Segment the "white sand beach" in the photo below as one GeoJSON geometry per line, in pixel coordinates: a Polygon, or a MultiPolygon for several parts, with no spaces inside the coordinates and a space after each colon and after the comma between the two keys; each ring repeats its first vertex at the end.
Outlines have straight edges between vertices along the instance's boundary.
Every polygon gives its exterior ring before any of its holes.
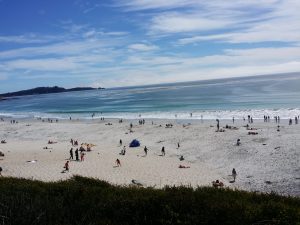
{"type": "Polygon", "coordinates": [[[147,119],[145,125],[139,125],[137,120],[125,120],[121,123],[114,119],[98,120],[67,120],[50,123],[34,119],[28,119],[18,120],[18,124],[11,124],[10,119],[6,117],[5,121],[0,122],[0,140],[6,140],[7,144],[0,144],[0,150],[6,155],[0,158],[0,165],[3,169],[2,176],[20,177],[48,181],[56,181],[69,178],[74,175],[98,178],[114,184],[125,185],[131,184],[132,179],[138,180],[146,186],[160,188],[166,185],[190,185],[194,187],[203,185],[210,186],[212,181],[218,179],[223,182],[225,187],[264,192],[275,192],[286,195],[300,196],[300,125],[288,125],[288,121],[282,120],[280,126],[280,132],[277,131],[277,124],[272,121],[268,123],[256,120],[249,128],[257,128],[257,135],[248,135],[245,125],[247,121],[237,120],[234,125],[231,121],[220,121],[220,128],[228,124],[239,129],[225,129],[225,132],[216,132],[216,121],[208,120],[192,120],[188,121],[180,120],[155,120],[147,119]],[[71,138],[81,143],[91,143],[96,145],[91,152],[86,152],[84,162],[71,161],[69,172],[62,173],[64,164],[69,157],[69,151],[72,146],[70,142],[71,138]],[[141,146],[136,148],[129,148],[129,144],[133,139],[137,139],[141,142],[141,146]],[[122,148],[119,144],[120,138],[126,146],[126,155],[119,155],[122,148]],[[231,172],[234,167],[237,172],[237,181],[231,184],[232,179],[231,172]],[[121,162],[121,167],[115,167],[117,157],[121,162]],[[160,156],[163,145],[167,156],[160,156]],[[165,128],[166,123],[173,123],[173,128],[165,128]],[[144,153],[144,145],[149,149],[146,157],[144,153]],[[241,141],[241,145],[237,147],[236,142],[239,137],[241,141]],[[129,132],[130,123],[133,123],[133,132],[129,132]],[[47,144],[48,140],[54,140],[56,144],[47,144]],[[178,168],[180,164],[191,168],[178,168]],[[178,160],[181,155],[186,159],[183,161],[178,160]],[[47,146],[52,149],[42,149],[47,146]],[[179,141],[180,148],[176,149],[179,141]]]}

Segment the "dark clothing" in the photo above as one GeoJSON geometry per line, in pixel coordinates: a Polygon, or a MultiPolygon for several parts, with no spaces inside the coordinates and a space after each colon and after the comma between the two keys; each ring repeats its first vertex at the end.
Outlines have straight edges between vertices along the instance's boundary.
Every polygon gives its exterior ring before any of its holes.
{"type": "Polygon", "coordinates": [[[70,159],[73,159],[73,149],[71,147],[70,154],[70,159]]]}
{"type": "Polygon", "coordinates": [[[79,153],[77,148],[75,151],[76,162],[77,161],[79,161],[79,153]]]}

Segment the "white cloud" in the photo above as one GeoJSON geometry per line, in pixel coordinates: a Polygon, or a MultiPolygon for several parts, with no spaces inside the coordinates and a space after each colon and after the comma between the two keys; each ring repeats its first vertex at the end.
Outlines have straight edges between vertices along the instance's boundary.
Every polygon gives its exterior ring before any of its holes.
{"type": "Polygon", "coordinates": [[[101,72],[110,74],[111,76],[105,78],[101,77],[101,83],[108,87],[114,86],[131,85],[137,85],[157,83],[187,81],[233,77],[237,77],[253,75],[274,74],[281,73],[296,72],[300,71],[300,47],[283,47],[281,48],[267,48],[245,49],[228,49],[222,54],[200,57],[167,56],[141,55],[132,55],[119,66],[114,68],[100,69],[101,72]]]}
{"type": "Polygon", "coordinates": [[[121,45],[121,41],[118,39],[111,40],[105,39],[87,39],[79,41],[68,41],[51,44],[35,47],[29,47],[21,48],[10,50],[0,52],[0,59],[18,58],[19,57],[24,58],[28,58],[41,56],[46,55],[55,55],[64,56],[80,54],[88,52],[94,52],[98,50],[102,51],[110,47],[121,45]]]}
{"type": "Polygon", "coordinates": [[[116,0],[115,2],[115,6],[120,7],[124,7],[129,11],[147,10],[150,9],[169,9],[183,7],[188,6],[186,5],[191,5],[197,1],[193,0],[162,0],[136,0],[116,0]]]}
{"type": "Polygon", "coordinates": [[[139,43],[134,43],[136,44],[132,44],[127,47],[131,50],[138,51],[151,51],[159,49],[158,46],[154,45],[139,43]]]}
{"type": "Polygon", "coordinates": [[[160,36],[180,34],[186,37],[179,39],[179,44],[188,44],[206,41],[218,41],[232,43],[241,43],[278,42],[299,42],[300,38],[300,15],[299,11],[300,5],[300,1],[290,0],[267,0],[263,1],[259,0],[235,0],[231,1],[217,0],[203,1],[205,0],[167,0],[163,1],[157,0],[146,0],[142,1],[136,0],[127,0],[125,1],[116,1],[115,5],[125,8],[130,11],[144,11],[144,28],[148,30],[148,34],[160,36]]]}
{"type": "Polygon", "coordinates": [[[0,36],[0,43],[9,43],[28,44],[38,44],[47,43],[59,40],[61,39],[61,36],[47,35],[42,35],[31,33],[28,34],[11,36],[0,36]]]}
{"type": "MultiPolygon", "coordinates": [[[[187,44],[205,41],[219,41],[233,43],[254,43],[275,41],[278,42],[299,42],[300,38],[300,13],[299,15],[300,1],[286,0],[284,1],[271,1],[272,5],[263,5],[259,7],[257,4],[249,5],[249,10],[251,14],[247,13],[248,8],[244,7],[242,9],[243,14],[235,17],[231,17],[237,24],[240,20],[245,24],[238,29],[230,32],[227,30],[208,35],[203,34],[190,36],[179,40],[179,44],[187,44]],[[245,19],[253,17],[253,21],[245,23],[245,19]],[[258,17],[261,19],[256,20],[254,19],[258,17]]],[[[228,5],[233,5],[235,4],[228,3],[228,5]]]]}
{"type": "Polygon", "coordinates": [[[226,27],[234,25],[231,21],[212,19],[201,17],[201,15],[194,15],[196,14],[188,15],[184,14],[172,13],[170,14],[168,13],[157,16],[152,19],[152,23],[150,28],[150,32],[156,34],[160,34],[161,32],[166,33],[192,32],[199,31],[203,31],[219,29],[223,29],[226,27]]]}

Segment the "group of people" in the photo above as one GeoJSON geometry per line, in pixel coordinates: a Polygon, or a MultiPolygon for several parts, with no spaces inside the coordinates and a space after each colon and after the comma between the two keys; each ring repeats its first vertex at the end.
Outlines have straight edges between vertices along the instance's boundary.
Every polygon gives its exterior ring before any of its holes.
{"type": "Polygon", "coordinates": [[[145,123],[145,119],[140,120],[138,121],[139,125],[144,125],[145,123]]]}
{"type": "MultiPolygon", "coordinates": [[[[299,116],[295,116],[295,124],[298,124],[299,120],[299,116]]],[[[293,121],[291,117],[289,120],[289,125],[292,125],[293,121]]]]}
{"type": "Polygon", "coordinates": [[[78,141],[76,140],[71,139],[70,142],[72,146],[78,146],[78,141]]]}
{"type": "Polygon", "coordinates": [[[268,116],[264,115],[264,122],[270,122],[270,116],[268,116]]]}
{"type": "Polygon", "coordinates": [[[74,151],[73,147],[75,146],[78,146],[78,141],[76,140],[75,142],[72,138],[70,141],[70,142],[73,146],[69,151],[69,160],[67,160],[64,166],[65,170],[65,171],[69,171],[69,164],[70,160],[81,161],[82,163],[85,159],[85,153],[87,150],[87,152],[91,151],[92,146],[95,146],[92,144],[82,143],[81,146],[74,151]],[[86,148],[85,150],[84,146],[85,144],[86,148]],[[75,160],[74,157],[74,153],[75,155],[75,160]]]}
{"type": "MultiPolygon", "coordinates": [[[[75,154],[75,159],[76,161],[84,161],[84,158],[85,154],[83,149],[80,149],[76,148],[75,152],[74,150],[75,154]],[[79,159],[79,151],[80,153],[80,160],[79,159]]],[[[71,148],[69,152],[70,154],[69,160],[74,160],[73,148],[71,148]]]]}
{"type": "MultiPolygon", "coordinates": [[[[253,122],[253,117],[250,116],[250,115],[246,116],[248,117],[248,123],[252,124],[253,122]]],[[[245,117],[244,120],[245,122],[245,117]]]]}
{"type": "MultiPolygon", "coordinates": [[[[220,181],[218,179],[212,182],[212,186],[216,188],[220,188],[224,187],[224,183],[220,181]]],[[[230,181],[230,183],[234,183],[236,181],[237,173],[234,167],[232,170],[232,175],[231,175],[233,179],[234,180],[230,181]]]]}

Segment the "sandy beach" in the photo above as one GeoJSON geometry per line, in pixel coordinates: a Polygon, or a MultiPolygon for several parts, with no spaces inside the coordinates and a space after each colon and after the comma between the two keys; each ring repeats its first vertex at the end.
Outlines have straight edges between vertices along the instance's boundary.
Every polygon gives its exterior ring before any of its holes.
{"type": "Polygon", "coordinates": [[[256,120],[249,128],[256,128],[257,135],[248,135],[248,131],[245,126],[248,121],[236,120],[234,124],[230,121],[221,120],[220,125],[226,132],[216,132],[216,120],[156,120],[147,119],[145,125],[139,125],[137,120],[125,120],[121,123],[114,119],[73,120],[63,120],[51,123],[33,119],[23,119],[14,124],[10,124],[10,118],[6,118],[5,121],[0,122],[0,140],[6,140],[6,144],[0,144],[0,150],[6,155],[0,158],[0,164],[3,176],[21,177],[46,181],[55,181],[67,179],[74,175],[98,178],[119,185],[129,185],[133,179],[139,181],[145,186],[160,188],[169,185],[211,186],[212,181],[218,179],[223,182],[225,187],[254,191],[267,192],[273,191],[285,195],[300,196],[300,131],[300,125],[288,125],[288,120],[282,120],[280,124],[280,132],[277,131],[277,124],[273,121],[266,123],[256,120]],[[90,152],[86,152],[85,159],[82,163],[71,160],[69,172],[62,173],[64,164],[69,158],[69,151],[72,146],[70,142],[71,138],[81,143],[90,143],[95,145],[90,152]],[[129,144],[133,139],[137,139],[141,142],[141,146],[136,148],[129,148],[129,144]],[[119,155],[123,147],[118,143],[121,138],[126,148],[126,155],[119,155]],[[236,182],[232,183],[231,171],[234,167],[237,172],[236,182]],[[237,127],[237,129],[229,129],[223,128],[226,124],[237,127]],[[161,157],[161,150],[164,145],[167,155],[161,157]],[[121,167],[117,167],[115,162],[118,157],[121,163],[121,167]],[[166,123],[174,124],[172,128],[165,128],[166,123]],[[144,146],[148,147],[148,155],[144,155],[144,146]],[[241,146],[236,145],[237,138],[241,140],[241,146]],[[48,139],[58,143],[48,145],[48,139]],[[131,123],[133,124],[132,132],[128,131],[131,123]],[[180,155],[184,156],[185,160],[179,161],[180,155]],[[179,168],[180,164],[191,168],[179,168]],[[179,141],[181,148],[176,148],[179,141]]]}

